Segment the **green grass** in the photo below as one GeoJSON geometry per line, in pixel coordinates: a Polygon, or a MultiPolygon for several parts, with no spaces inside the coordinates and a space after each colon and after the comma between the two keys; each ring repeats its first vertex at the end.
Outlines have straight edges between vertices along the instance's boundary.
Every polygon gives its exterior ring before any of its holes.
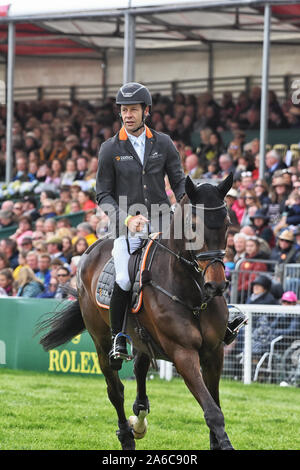
{"type": "MultiPolygon", "coordinates": [[[[117,417],[106,395],[106,385],[103,379],[78,376],[68,376],[0,369],[0,450],[111,450],[120,448],[115,432],[117,428],[117,417]]],[[[246,386],[238,382],[222,381],[220,393],[222,408],[225,416],[226,430],[235,448],[239,450],[258,450],[262,449],[285,450],[300,450],[300,392],[299,388],[282,388],[278,386],[257,384],[246,386]]],[[[175,379],[170,382],[162,381],[157,378],[147,381],[151,410],[148,420],[148,432],[143,440],[135,441],[138,450],[205,450],[209,448],[208,429],[204,421],[202,410],[180,379],[175,379]]],[[[124,380],[125,388],[125,408],[128,416],[132,414],[132,404],[135,398],[136,383],[132,380],[124,380]]]]}

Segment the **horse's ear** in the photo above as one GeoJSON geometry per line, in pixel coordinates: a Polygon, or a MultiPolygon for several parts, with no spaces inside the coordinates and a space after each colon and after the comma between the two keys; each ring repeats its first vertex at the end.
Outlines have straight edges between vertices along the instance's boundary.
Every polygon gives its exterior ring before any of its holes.
{"type": "Polygon", "coordinates": [[[217,188],[222,198],[223,200],[230,189],[232,187],[233,181],[233,173],[231,172],[224,181],[223,181],[219,184],[217,188]]]}
{"type": "Polygon", "coordinates": [[[185,191],[190,200],[191,199],[192,199],[196,192],[196,187],[192,180],[189,176],[187,176],[185,182],[185,191]]]}

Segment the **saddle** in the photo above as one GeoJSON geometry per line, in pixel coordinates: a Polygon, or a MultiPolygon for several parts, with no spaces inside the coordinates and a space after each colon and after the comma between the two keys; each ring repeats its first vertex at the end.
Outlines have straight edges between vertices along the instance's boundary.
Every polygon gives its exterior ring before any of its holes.
{"type": "MultiPolygon", "coordinates": [[[[142,290],[143,280],[143,272],[145,271],[145,267],[147,263],[148,255],[154,239],[158,237],[159,233],[150,235],[150,240],[145,243],[130,256],[129,265],[129,274],[132,286],[131,293],[132,291],[131,304],[131,313],[135,314],[139,312],[141,308],[143,300],[143,294],[142,290]]],[[[96,301],[99,306],[106,309],[109,309],[110,301],[112,294],[116,276],[114,262],[112,256],[105,265],[98,279],[96,293],[96,301]]]]}

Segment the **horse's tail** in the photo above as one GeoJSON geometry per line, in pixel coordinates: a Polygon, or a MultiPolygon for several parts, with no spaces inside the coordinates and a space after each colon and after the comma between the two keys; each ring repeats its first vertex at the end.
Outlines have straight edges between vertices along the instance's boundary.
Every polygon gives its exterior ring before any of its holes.
{"type": "Polygon", "coordinates": [[[80,306],[78,298],[78,294],[76,290],[68,287],[67,290],[69,295],[75,298],[75,300],[67,303],[63,308],[57,311],[46,314],[46,318],[41,320],[37,325],[36,334],[38,334],[46,330],[49,331],[40,338],[40,343],[46,351],[50,350],[71,340],[75,336],[81,333],[86,328],[82,317],[80,306]]]}

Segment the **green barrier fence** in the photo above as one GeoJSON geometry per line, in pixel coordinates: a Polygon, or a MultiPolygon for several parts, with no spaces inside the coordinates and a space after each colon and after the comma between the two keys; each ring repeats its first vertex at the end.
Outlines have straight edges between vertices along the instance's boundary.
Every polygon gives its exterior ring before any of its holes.
{"type": "MultiPolygon", "coordinates": [[[[89,334],[85,332],[77,336],[64,345],[47,352],[44,351],[39,343],[39,337],[34,335],[36,325],[38,321],[44,313],[53,311],[58,309],[60,305],[60,301],[54,299],[0,298],[0,367],[6,367],[10,369],[14,369],[40,371],[62,374],[81,374],[93,376],[103,377],[100,367],[94,344],[89,334]]],[[[123,363],[123,366],[119,373],[120,378],[127,378],[133,376],[133,362],[123,363]]]]}

